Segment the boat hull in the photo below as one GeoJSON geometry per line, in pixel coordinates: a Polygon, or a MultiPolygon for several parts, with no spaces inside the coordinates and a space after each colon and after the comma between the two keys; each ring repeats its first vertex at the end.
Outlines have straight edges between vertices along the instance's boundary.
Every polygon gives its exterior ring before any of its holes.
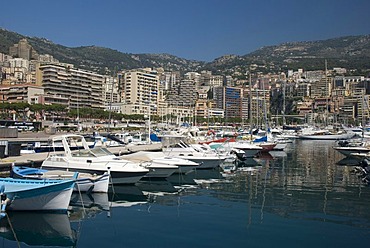
{"type": "Polygon", "coordinates": [[[9,200],[6,207],[6,210],[19,211],[67,211],[75,182],[74,180],[28,180],[8,178],[2,178],[0,181],[0,185],[4,185],[5,189],[4,193],[9,200]]]}
{"type": "Polygon", "coordinates": [[[335,150],[344,155],[348,157],[353,155],[350,154],[355,154],[362,153],[366,154],[367,153],[370,151],[370,149],[365,147],[334,147],[335,150]]]}
{"type": "Polygon", "coordinates": [[[260,146],[262,149],[261,153],[262,152],[267,152],[271,151],[275,148],[277,144],[275,143],[265,142],[261,142],[263,143],[256,143],[256,145],[260,146]]]}
{"type": "Polygon", "coordinates": [[[262,148],[259,146],[254,144],[241,142],[237,142],[233,143],[229,143],[232,144],[232,148],[236,149],[241,150],[244,152],[243,157],[249,157],[247,158],[255,157],[258,153],[262,151],[262,148]]]}
{"type": "MultiPolygon", "coordinates": [[[[74,189],[68,189],[70,190],[65,190],[57,192],[52,192],[39,196],[15,199],[7,208],[7,210],[18,211],[53,211],[51,210],[58,211],[66,211],[68,208],[69,202],[68,200],[68,204],[65,199],[70,198],[74,189]]],[[[8,197],[14,197],[10,193],[8,197]]]]}
{"type": "Polygon", "coordinates": [[[344,140],[353,138],[356,135],[354,134],[344,134],[338,135],[332,134],[334,135],[302,135],[298,136],[299,139],[310,140],[344,140]]]}
{"type": "Polygon", "coordinates": [[[195,166],[187,165],[178,165],[178,169],[173,173],[178,174],[187,174],[195,170],[199,165],[195,166]]]}
{"type": "Polygon", "coordinates": [[[239,149],[243,151],[244,151],[244,155],[242,156],[247,157],[254,157],[261,151],[263,150],[261,149],[250,149],[246,148],[246,149],[241,148],[237,148],[239,149]]]}
{"type": "MultiPolygon", "coordinates": [[[[115,184],[134,184],[137,182],[148,173],[148,170],[144,170],[142,171],[135,171],[131,172],[123,171],[110,171],[110,175],[111,179],[110,183],[115,184]]],[[[57,165],[43,164],[42,167],[43,169],[52,170],[67,169],[70,171],[74,171],[84,173],[103,175],[107,171],[101,170],[88,168],[78,167],[70,167],[72,166],[66,167],[61,165],[57,165]]]]}
{"type": "MultiPolygon", "coordinates": [[[[12,169],[10,175],[12,178],[21,179],[26,179],[43,180],[47,179],[60,180],[67,180],[73,178],[74,172],[70,171],[62,170],[51,170],[41,169],[29,167],[24,167],[12,166],[12,169]]],[[[108,192],[109,184],[109,173],[104,173],[103,175],[99,175],[85,174],[79,173],[78,177],[75,184],[74,191],[95,193],[104,193],[108,192]]]]}
{"type": "MultiPolygon", "coordinates": [[[[219,167],[221,164],[226,158],[222,158],[206,157],[197,157],[189,156],[185,158],[187,159],[194,162],[195,162],[199,164],[196,168],[196,170],[201,169],[211,169],[219,167]]],[[[184,158],[183,156],[182,158],[184,158]]]]}
{"type": "Polygon", "coordinates": [[[108,173],[106,173],[96,178],[98,179],[94,180],[87,178],[83,178],[77,179],[76,184],[74,188],[74,191],[88,192],[95,193],[106,193],[108,192],[110,177],[108,173]]]}
{"type": "Polygon", "coordinates": [[[154,167],[146,167],[150,170],[149,171],[144,177],[145,178],[166,178],[173,174],[177,169],[178,171],[178,167],[172,166],[172,168],[168,168],[154,167]]]}

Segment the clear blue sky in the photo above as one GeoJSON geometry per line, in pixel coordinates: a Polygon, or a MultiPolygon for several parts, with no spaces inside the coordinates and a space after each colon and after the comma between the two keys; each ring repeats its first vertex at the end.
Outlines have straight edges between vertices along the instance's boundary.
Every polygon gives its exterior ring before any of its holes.
{"type": "Polygon", "coordinates": [[[370,0],[228,0],[69,0],[60,1],[52,0],[16,0],[1,3],[0,27],[25,35],[47,38],[55,43],[70,47],[95,45],[110,48],[127,53],[168,53],[182,58],[206,61],[211,61],[221,56],[229,54],[244,55],[264,46],[280,44],[284,42],[320,40],[349,35],[370,34],[370,20],[369,16],[370,0]]]}

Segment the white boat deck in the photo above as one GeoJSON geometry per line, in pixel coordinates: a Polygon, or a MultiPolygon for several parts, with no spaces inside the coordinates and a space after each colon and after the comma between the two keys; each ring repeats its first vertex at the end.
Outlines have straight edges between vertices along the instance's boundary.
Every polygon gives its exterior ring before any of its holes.
{"type": "MultiPolygon", "coordinates": [[[[16,165],[24,165],[28,164],[29,165],[42,163],[42,161],[46,159],[50,153],[46,152],[42,153],[22,154],[19,156],[6,157],[2,159],[0,159],[0,170],[5,170],[13,164],[16,165]]],[[[161,149],[162,145],[161,143],[151,143],[153,144],[130,146],[111,147],[107,147],[108,150],[113,153],[117,155],[121,155],[139,151],[146,151],[157,150],[161,149]]],[[[62,154],[65,152],[61,152],[62,154]]]]}

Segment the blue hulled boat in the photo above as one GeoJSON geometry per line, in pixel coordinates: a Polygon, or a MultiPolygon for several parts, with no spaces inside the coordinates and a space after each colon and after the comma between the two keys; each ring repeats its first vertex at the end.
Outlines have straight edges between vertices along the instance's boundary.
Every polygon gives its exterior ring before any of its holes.
{"type": "MultiPolygon", "coordinates": [[[[0,178],[1,209],[2,212],[9,211],[67,211],[75,183],[78,173],[76,173],[74,179],[68,180],[31,180],[8,178],[0,178]]],[[[3,212],[1,216],[5,216],[3,212]]]]}

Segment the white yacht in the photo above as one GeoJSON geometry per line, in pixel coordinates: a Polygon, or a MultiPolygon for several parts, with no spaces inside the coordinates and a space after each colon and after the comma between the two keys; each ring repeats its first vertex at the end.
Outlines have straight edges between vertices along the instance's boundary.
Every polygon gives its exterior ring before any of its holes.
{"type": "Polygon", "coordinates": [[[129,160],[143,163],[143,162],[148,164],[147,168],[151,171],[145,177],[154,177],[155,173],[154,171],[164,170],[173,171],[170,175],[174,173],[186,174],[192,171],[198,167],[200,164],[186,159],[179,158],[167,156],[162,152],[139,151],[128,155],[122,155],[121,157],[129,160]]]}
{"type": "Polygon", "coordinates": [[[238,149],[244,151],[245,155],[245,157],[253,157],[257,155],[258,153],[262,152],[263,148],[262,147],[252,143],[245,141],[241,141],[237,142],[230,142],[230,146],[235,149],[238,149]]]}
{"type": "Polygon", "coordinates": [[[134,184],[147,174],[149,170],[141,166],[137,163],[117,157],[105,148],[101,147],[97,147],[90,149],[83,136],[72,134],[65,135],[57,136],[52,139],[52,142],[62,142],[65,151],[59,152],[52,152],[42,163],[41,168],[50,170],[61,169],[72,171],[84,172],[94,174],[103,174],[108,171],[111,176],[111,182],[114,184],[134,184]],[[81,148],[71,151],[70,146],[73,146],[76,145],[81,148]]]}
{"type": "Polygon", "coordinates": [[[167,147],[163,147],[162,149],[165,155],[171,157],[180,158],[190,160],[194,162],[199,163],[198,169],[209,169],[218,167],[229,157],[227,156],[221,155],[202,145],[196,144],[198,145],[191,145],[181,141],[174,145],[167,147]]]}

